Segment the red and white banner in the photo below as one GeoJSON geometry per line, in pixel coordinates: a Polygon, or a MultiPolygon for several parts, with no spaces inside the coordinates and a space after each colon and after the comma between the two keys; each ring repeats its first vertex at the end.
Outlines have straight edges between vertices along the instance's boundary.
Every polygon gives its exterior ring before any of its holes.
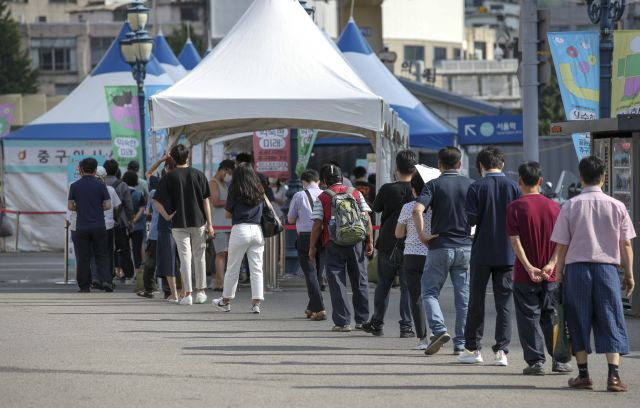
{"type": "Polygon", "coordinates": [[[290,174],[289,166],[290,164],[290,140],[289,129],[278,129],[272,130],[254,132],[253,141],[253,150],[255,166],[256,171],[263,174],[268,177],[275,177],[281,179],[288,179],[290,174]]]}

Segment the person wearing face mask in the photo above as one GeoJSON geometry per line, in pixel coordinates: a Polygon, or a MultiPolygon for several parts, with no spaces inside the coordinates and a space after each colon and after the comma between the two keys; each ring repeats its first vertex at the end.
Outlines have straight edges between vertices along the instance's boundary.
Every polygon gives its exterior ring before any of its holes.
{"type": "Polygon", "coordinates": [[[286,199],[286,190],[285,186],[281,183],[279,179],[274,177],[269,177],[269,186],[273,193],[274,198],[273,203],[274,210],[277,212],[278,217],[282,219],[282,206],[284,206],[286,199]]]}
{"type": "MultiPolygon", "coordinates": [[[[227,201],[229,185],[232,183],[232,176],[235,166],[235,162],[231,160],[223,160],[214,176],[209,182],[209,187],[211,191],[211,208],[213,219],[214,227],[231,227],[231,220],[225,217],[225,206],[227,201]]],[[[215,258],[215,274],[212,274],[212,278],[211,287],[216,291],[222,291],[224,275],[227,260],[230,231],[224,231],[220,230],[216,235],[213,242],[216,253],[215,258]]]]}

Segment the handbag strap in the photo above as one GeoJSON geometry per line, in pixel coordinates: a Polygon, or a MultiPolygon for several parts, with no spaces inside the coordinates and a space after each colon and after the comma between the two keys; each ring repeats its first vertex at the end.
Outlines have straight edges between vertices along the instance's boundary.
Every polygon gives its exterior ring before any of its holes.
{"type": "Polygon", "coordinates": [[[304,190],[305,193],[308,199],[310,206],[311,211],[313,211],[313,208],[314,206],[312,197],[309,191],[308,190],[304,190]]]}

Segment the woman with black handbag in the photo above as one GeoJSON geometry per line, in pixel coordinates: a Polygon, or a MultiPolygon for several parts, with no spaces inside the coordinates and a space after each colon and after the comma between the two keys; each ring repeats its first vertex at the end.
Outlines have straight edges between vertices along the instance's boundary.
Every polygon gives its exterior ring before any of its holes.
{"type": "Polygon", "coordinates": [[[224,282],[222,297],[213,300],[212,304],[222,311],[228,312],[231,308],[230,300],[234,298],[237,288],[241,264],[245,253],[249,263],[252,299],[251,313],[260,313],[260,304],[264,300],[263,291],[263,269],[264,237],[261,223],[263,216],[263,210],[267,207],[264,189],[257,175],[250,166],[242,164],[236,167],[233,173],[233,181],[230,187],[225,209],[225,217],[232,219],[232,228],[229,241],[227,267],[224,282]]]}

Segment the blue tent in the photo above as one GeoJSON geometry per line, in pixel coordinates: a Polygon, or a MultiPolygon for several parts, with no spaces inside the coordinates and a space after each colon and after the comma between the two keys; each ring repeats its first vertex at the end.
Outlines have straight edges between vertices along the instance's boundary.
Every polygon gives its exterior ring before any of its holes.
{"type": "Polygon", "coordinates": [[[187,70],[182,65],[171,49],[161,30],[160,29],[154,41],[153,54],[156,58],[162,67],[172,79],[175,83],[181,79],[187,74],[187,70]]]}
{"type": "MultiPolygon", "coordinates": [[[[119,41],[130,31],[129,26],[125,22],[118,36],[111,45],[100,62],[86,78],[61,102],[52,109],[29,124],[8,135],[6,139],[39,140],[111,140],[111,135],[109,124],[109,117],[104,87],[109,86],[135,85],[131,72],[131,67],[124,59],[120,51],[119,41]]],[[[144,85],[170,85],[174,83],[154,57],[146,66],[147,74],[144,85]]]]}
{"type": "Polygon", "coordinates": [[[186,42],[178,57],[179,60],[187,71],[191,71],[201,60],[201,58],[190,38],[186,42]]]}
{"type": "Polygon", "coordinates": [[[337,45],[356,72],[372,91],[384,99],[410,127],[410,146],[415,147],[437,149],[454,144],[455,131],[426,107],[405,88],[379,59],[369,46],[354,20],[351,18],[338,40],[337,45]]]}

